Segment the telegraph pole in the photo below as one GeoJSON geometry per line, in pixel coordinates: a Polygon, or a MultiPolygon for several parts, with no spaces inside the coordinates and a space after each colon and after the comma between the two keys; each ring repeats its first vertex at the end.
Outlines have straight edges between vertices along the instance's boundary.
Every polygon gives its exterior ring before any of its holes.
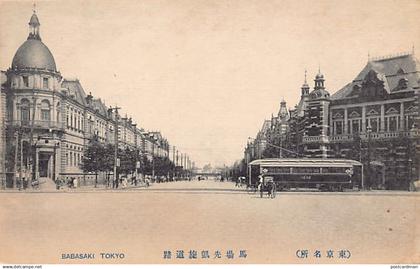
{"type": "Polygon", "coordinates": [[[15,134],[15,145],[14,162],[14,167],[13,184],[13,188],[16,188],[17,186],[17,166],[18,158],[19,140],[19,131],[16,131],[15,134]]]}
{"type": "Polygon", "coordinates": [[[173,146],[173,153],[172,151],[173,158],[172,160],[174,165],[173,172],[172,176],[173,176],[172,180],[175,180],[176,164],[175,153],[175,146],[173,146]]]}
{"type": "Polygon", "coordinates": [[[114,145],[115,143],[114,152],[114,167],[113,171],[114,175],[114,180],[113,187],[118,188],[117,168],[118,154],[118,110],[122,108],[115,106],[115,107],[111,109],[115,110],[114,129],[114,145]]]}

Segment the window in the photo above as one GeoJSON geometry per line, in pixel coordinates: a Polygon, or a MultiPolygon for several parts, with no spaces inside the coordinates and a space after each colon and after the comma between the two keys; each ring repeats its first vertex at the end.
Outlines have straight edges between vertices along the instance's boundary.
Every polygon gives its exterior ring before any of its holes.
{"type": "Polygon", "coordinates": [[[23,76],[23,81],[24,87],[29,87],[29,80],[28,76],[23,76]]]}
{"type": "Polygon", "coordinates": [[[268,172],[267,173],[284,174],[290,174],[290,168],[288,167],[266,167],[265,170],[266,168],[268,172]]]}
{"type": "Polygon", "coordinates": [[[366,120],[366,127],[367,129],[370,124],[371,127],[371,131],[374,132],[379,132],[380,127],[380,123],[379,118],[375,118],[377,117],[374,118],[370,118],[366,120]]]}
{"type": "Polygon", "coordinates": [[[41,103],[41,120],[44,121],[50,121],[50,105],[48,101],[49,100],[43,100],[41,103]]]}
{"type": "Polygon", "coordinates": [[[393,116],[395,117],[390,117],[389,120],[389,131],[397,131],[397,117],[393,116]]]}
{"type": "Polygon", "coordinates": [[[73,110],[71,107],[70,118],[70,126],[72,129],[73,125],[73,110]]]}
{"type": "Polygon", "coordinates": [[[361,120],[352,120],[352,133],[355,134],[359,133],[360,131],[360,126],[359,121],[361,120]]]}
{"type": "Polygon", "coordinates": [[[70,152],[70,166],[73,166],[73,152],[70,152]]]}
{"type": "Polygon", "coordinates": [[[406,130],[411,130],[413,126],[414,122],[413,117],[412,115],[408,115],[406,116],[405,117],[405,126],[406,130]]]}
{"type": "Polygon", "coordinates": [[[21,121],[24,122],[28,123],[30,120],[30,104],[29,100],[26,99],[22,99],[21,102],[21,121]]]}
{"type": "Polygon", "coordinates": [[[320,172],[320,168],[318,167],[293,167],[292,169],[292,173],[297,173],[302,174],[300,173],[309,174],[319,174],[320,172]]]}
{"type": "Polygon", "coordinates": [[[322,169],[322,173],[324,174],[333,173],[337,173],[344,174],[346,170],[346,169],[350,169],[346,167],[323,167],[322,169]]]}
{"type": "Polygon", "coordinates": [[[57,107],[56,110],[57,108],[56,121],[57,123],[60,122],[60,103],[57,103],[57,107]]]}
{"type": "Polygon", "coordinates": [[[339,135],[343,133],[343,122],[341,121],[337,121],[336,124],[336,134],[339,135]]]}
{"type": "Polygon", "coordinates": [[[49,85],[49,79],[44,77],[43,80],[43,87],[44,89],[48,89],[49,88],[48,83],[49,85]]]}

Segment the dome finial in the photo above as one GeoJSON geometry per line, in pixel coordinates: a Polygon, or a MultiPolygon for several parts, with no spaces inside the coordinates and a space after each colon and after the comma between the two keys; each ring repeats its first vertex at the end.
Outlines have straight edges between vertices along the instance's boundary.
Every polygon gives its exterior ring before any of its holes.
{"type": "Polygon", "coordinates": [[[36,4],[34,3],[33,9],[33,13],[31,17],[29,22],[30,32],[28,38],[29,39],[34,39],[41,40],[39,33],[39,29],[40,23],[38,17],[37,18],[35,7],[36,9],[36,4]]]}
{"type": "Polygon", "coordinates": [[[304,78],[304,83],[307,84],[307,70],[305,67],[304,78]]]}
{"type": "Polygon", "coordinates": [[[33,12],[35,15],[36,11],[36,3],[34,0],[33,5],[33,12]]]}

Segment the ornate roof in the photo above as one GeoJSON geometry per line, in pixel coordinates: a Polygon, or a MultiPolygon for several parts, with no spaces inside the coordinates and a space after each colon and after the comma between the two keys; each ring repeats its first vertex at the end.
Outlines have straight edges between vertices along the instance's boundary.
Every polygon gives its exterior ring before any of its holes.
{"type": "Polygon", "coordinates": [[[86,94],[82,86],[79,81],[80,80],[75,79],[75,80],[64,79],[61,86],[63,87],[61,88],[66,88],[68,91],[68,95],[73,96],[75,101],[85,106],[87,106],[86,98],[86,94]]]}
{"type": "Polygon", "coordinates": [[[57,72],[56,65],[54,58],[52,54],[48,48],[41,40],[33,39],[28,39],[19,47],[13,59],[12,64],[12,69],[30,69],[28,68],[42,69],[57,72]]]}
{"type": "Polygon", "coordinates": [[[12,64],[12,69],[39,69],[52,71],[57,72],[56,65],[54,58],[52,54],[48,48],[41,40],[39,33],[39,28],[40,24],[37,16],[34,12],[30,19],[29,26],[30,24],[30,31],[29,35],[27,39],[18,49],[13,59],[12,64]]]}
{"type": "Polygon", "coordinates": [[[314,99],[320,99],[325,98],[329,99],[330,97],[330,95],[328,91],[324,89],[320,88],[312,91],[309,95],[309,99],[313,100],[314,99]]]}
{"type": "Polygon", "coordinates": [[[411,90],[416,87],[419,87],[420,74],[419,69],[420,64],[413,54],[404,54],[398,56],[374,59],[368,62],[366,65],[353,81],[344,86],[344,87],[332,95],[331,98],[335,100],[349,97],[353,97],[356,90],[361,87],[363,82],[368,78],[369,78],[375,73],[377,78],[383,82],[385,90],[390,93],[402,90],[411,90]]]}

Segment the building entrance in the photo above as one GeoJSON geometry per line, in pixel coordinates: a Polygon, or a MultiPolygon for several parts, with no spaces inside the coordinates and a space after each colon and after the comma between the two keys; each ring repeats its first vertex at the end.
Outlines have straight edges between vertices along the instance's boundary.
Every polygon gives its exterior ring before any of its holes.
{"type": "Polygon", "coordinates": [[[40,153],[39,156],[39,176],[42,177],[46,177],[51,178],[52,176],[52,157],[51,159],[52,154],[50,153],[40,153]]]}

